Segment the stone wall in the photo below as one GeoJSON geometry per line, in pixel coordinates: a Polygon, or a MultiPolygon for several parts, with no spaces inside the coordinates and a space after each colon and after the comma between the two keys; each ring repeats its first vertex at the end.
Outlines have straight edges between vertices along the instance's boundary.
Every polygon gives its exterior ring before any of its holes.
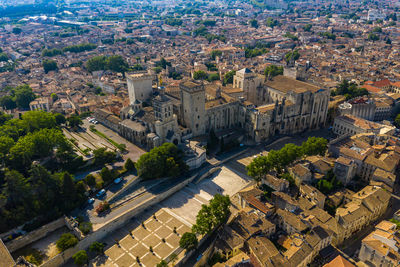
{"type": "Polygon", "coordinates": [[[9,251],[13,252],[17,250],[38,240],[43,238],[52,232],[64,226],[65,226],[65,221],[64,217],[62,217],[41,227],[15,239],[10,241],[5,244],[9,251]]]}
{"type": "Polygon", "coordinates": [[[67,250],[50,259],[41,265],[40,267],[57,267],[63,264],[71,258],[74,254],[80,250],[87,249],[93,242],[98,241],[104,238],[110,233],[120,228],[125,224],[133,217],[142,212],[146,209],[154,205],[167,198],[176,192],[180,190],[193,181],[197,176],[197,174],[185,180],[185,181],[166,191],[161,194],[154,196],[145,202],[129,210],[105,224],[87,236],[82,240],[74,247],[67,250]]]}

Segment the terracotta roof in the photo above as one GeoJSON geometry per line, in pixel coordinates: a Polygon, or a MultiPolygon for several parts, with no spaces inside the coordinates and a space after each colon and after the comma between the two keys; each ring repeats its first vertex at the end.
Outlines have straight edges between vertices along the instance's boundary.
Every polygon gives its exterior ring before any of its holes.
{"type": "Polygon", "coordinates": [[[324,265],[323,267],[355,267],[355,265],[354,265],[345,259],[340,255],[337,256],[337,257],[330,262],[324,265]]]}

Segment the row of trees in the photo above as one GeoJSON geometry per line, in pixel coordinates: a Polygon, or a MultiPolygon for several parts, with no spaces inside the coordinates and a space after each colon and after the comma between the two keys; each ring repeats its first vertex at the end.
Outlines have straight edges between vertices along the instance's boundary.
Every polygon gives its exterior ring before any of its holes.
{"type": "Polygon", "coordinates": [[[145,179],[153,179],[165,177],[176,177],[185,172],[188,168],[186,164],[183,159],[183,152],[177,148],[178,147],[171,143],[164,143],[163,145],[154,148],[150,151],[142,155],[138,160],[135,165],[139,176],[145,179]]]}
{"type": "Polygon", "coordinates": [[[93,49],[97,48],[97,45],[89,43],[85,43],[81,44],[75,45],[65,47],[61,49],[54,48],[52,49],[43,49],[42,52],[42,56],[45,57],[51,57],[63,54],[65,52],[77,53],[87,51],[93,50],[93,49]]]}
{"type": "Polygon", "coordinates": [[[202,235],[209,234],[216,227],[226,222],[230,214],[230,201],[229,196],[224,196],[217,193],[210,201],[208,205],[203,204],[201,209],[198,213],[196,219],[196,223],[192,227],[192,232],[187,232],[183,234],[179,242],[180,246],[188,251],[192,250],[196,248],[198,243],[197,236],[195,235],[202,235]]]}
{"type": "Polygon", "coordinates": [[[278,173],[282,173],[283,170],[290,164],[296,160],[304,156],[317,155],[324,155],[326,151],[327,147],[327,140],[323,138],[311,137],[300,146],[290,143],[286,144],[282,149],[278,150],[270,150],[267,156],[259,156],[254,159],[246,168],[248,172],[248,175],[254,177],[258,182],[270,171],[274,170],[278,173]]]}

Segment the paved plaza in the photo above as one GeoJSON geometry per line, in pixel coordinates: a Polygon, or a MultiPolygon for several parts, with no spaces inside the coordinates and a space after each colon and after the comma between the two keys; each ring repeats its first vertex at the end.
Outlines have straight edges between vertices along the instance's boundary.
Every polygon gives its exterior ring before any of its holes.
{"type": "Polygon", "coordinates": [[[243,178],[227,167],[222,167],[220,171],[216,172],[212,177],[204,180],[198,184],[191,184],[153,207],[149,210],[132,219],[129,223],[117,231],[109,235],[103,242],[107,243],[108,247],[105,252],[106,257],[104,259],[92,264],[95,266],[112,266],[116,267],[129,266],[139,266],[136,258],[139,257],[141,265],[147,267],[154,266],[162,260],[166,258],[179,248],[179,241],[182,234],[191,230],[191,226],[195,223],[197,214],[200,209],[202,204],[208,204],[209,200],[217,193],[231,196],[239,191],[250,182],[247,178],[243,178]],[[150,245],[154,251],[150,252],[150,245]],[[176,226],[176,233],[173,232],[176,226]],[[141,225],[144,221],[144,227],[141,225]]]}
{"type": "Polygon", "coordinates": [[[139,266],[137,259],[138,257],[143,267],[152,267],[173,253],[179,246],[180,236],[184,233],[190,231],[190,227],[177,219],[163,209],[160,209],[154,213],[155,219],[151,212],[156,210],[152,210],[133,220],[118,231],[108,236],[104,242],[111,245],[105,252],[106,259],[101,259],[97,262],[92,262],[93,266],[113,266],[118,267],[139,266]],[[147,218],[143,221],[144,227],[142,224],[142,219],[147,218]],[[151,246],[153,252],[149,251],[151,246]],[[176,234],[174,231],[176,228],[176,234]]]}

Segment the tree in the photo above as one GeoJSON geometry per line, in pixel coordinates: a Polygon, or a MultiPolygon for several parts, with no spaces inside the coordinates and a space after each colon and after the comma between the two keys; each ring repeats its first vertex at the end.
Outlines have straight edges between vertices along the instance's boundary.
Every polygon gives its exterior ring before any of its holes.
{"type": "Polygon", "coordinates": [[[270,78],[274,77],[278,75],[283,75],[283,67],[281,66],[277,67],[279,66],[274,65],[270,65],[266,67],[264,71],[264,75],[268,78],[270,78]]]}
{"type": "Polygon", "coordinates": [[[378,35],[374,33],[369,33],[368,38],[368,40],[372,41],[375,42],[373,41],[378,41],[380,39],[378,35]]]}
{"type": "Polygon", "coordinates": [[[22,116],[23,123],[27,126],[28,131],[31,132],[42,129],[51,129],[56,127],[56,120],[54,114],[39,110],[35,110],[33,111],[29,111],[24,113],[22,116]]]}
{"type": "Polygon", "coordinates": [[[6,53],[0,52],[0,62],[4,62],[8,61],[9,58],[7,54],[6,53]]]}
{"type": "Polygon", "coordinates": [[[124,166],[125,169],[129,171],[133,171],[135,168],[134,162],[129,158],[128,158],[125,163],[124,166]]]}
{"type": "Polygon", "coordinates": [[[309,32],[311,31],[312,25],[313,24],[307,24],[303,27],[304,31],[309,32]]]}
{"type": "Polygon", "coordinates": [[[101,70],[105,70],[107,65],[106,60],[107,58],[104,56],[95,56],[87,61],[86,64],[86,69],[90,72],[98,71],[101,70]]]}
{"type": "Polygon", "coordinates": [[[6,157],[10,150],[15,144],[15,142],[11,137],[7,136],[0,136],[0,160],[2,161],[6,159],[6,157]]]}
{"type": "Polygon", "coordinates": [[[9,95],[6,95],[0,98],[0,106],[8,110],[13,109],[15,109],[17,106],[13,97],[9,95]]]}
{"type": "Polygon", "coordinates": [[[73,207],[73,205],[76,199],[76,190],[73,178],[69,173],[65,172],[62,175],[61,195],[62,198],[64,202],[65,207],[67,210],[73,207]]]}
{"type": "Polygon", "coordinates": [[[213,228],[224,222],[228,217],[230,213],[229,209],[230,201],[228,196],[224,196],[217,194],[210,200],[209,205],[202,205],[201,209],[198,213],[196,217],[196,224],[192,226],[192,231],[197,234],[207,234],[211,232],[213,228]]]}
{"type": "Polygon", "coordinates": [[[232,84],[233,82],[234,75],[236,74],[236,71],[232,70],[233,71],[227,71],[229,72],[225,73],[224,78],[224,84],[232,84]]]}
{"type": "Polygon", "coordinates": [[[108,69],[112,71],[117,72],[124,73],[128,68],[129,67],[128,64],[122,56],[118,55],[114,55],[112,56],[111,56],[106,60],[107,68],[108,69]]]}
{"type": "Polygon", "coordinates": [[[211,59],[215,60],[217,58],[215,57],[219,57],[222,56],[222,52],[219,50],[213,50],[211,53],[211,59]]]}
{"type": "Polygon", "coordinates": [[[256,19],[251,19],[249,22],[250,26],[254,28],[258,28],[259,27],[258,22],[256,19]]]}
{"type": "Polygon", "coordinates": [[[71,116],[67,118],[68,125],[72,128],[76,128],[83,124],[82,120],[81,119],[78,115],[75,114],[71,115],[71,116]]]}
{"type": "Polygon", "coordinates": [[[48,73],[50,71],[57,70],[58,68],[56,61],[48,59],[44,59],[42,62],[43,70],[44,68],[45,73],[48,73]]]}
{"type": "Polygon", "coordinates": [[[14,27],[12,30],[12,33],[16,34],[20,34],[22,31],[22,29],[18,27],[14,27]]]}
{"type": "Polygon", "coordinates": [[[75,264],[81,266],[87,263],[88,259],[88,258],[87,254],[85,250],[80,250],[72,256],[73,259],[75,264]]]}
{"type": "Polygon", "coordinates": [[[214,219],[214,227],[218,226],[218,225],[223,223],[226,221],[230,214],[230,210],[229,208],[231,203],[229,197],[230,196],[225,196],[218,194],[216,194],[210,201],[209,205],[211,210],[211,213],[214,219]]]}
{"type": "Polygon", "coordinates": [[[187,252],[196,248],[198,244],[198,240],[195,234],[193,233],[187,232],[183,234],[179,242],[180,247],[184,249],[186,249],[187,252]]]}
{"type": "Polygon", "coordinates": [[[309,155],[321,155],[321,156],[325,155],[327,148],[328,141],[325,138],[309,137],[308,140],[302,143],[302,147],[304,154],[309,155]]]}
{"type": "Polygon", "coordinates": [[[85,181],[87,185],[93,187],[91,186],[95,186],[96,182],[96,181],[95,177],[91,174],[89,174],[85,177],[85,181]]]}
{"type": "Polygon", "coordinates": [[[57,101],[58,99],[58,95],[56,93],[52,93],[51,95],[52,101],[57,101]]]}
{"type": "Polygon", "coordinates": [[[395,118],[394,123],[397,128],[400,128],[400,114],[398,114],[395,118]]]}
{"type": "Polygon", "coordinates": [[[35,99],[35,95],[32,90],[32,89],[29,85],[25,84],[17,87],[13,90],[14,92],[15,98],[15,102],[18,108],[25,109],[29,109],[29,103],[35,99]]]}
{"type": "Polygon", "coordinates": [[[300,58],[300,52],[299,54],[298,50],[293,50],[295,51],[291,51],[286,54],[285,57],[286,62],[288,63],[292,62],[292,63],[300,58]]]}
{"type": "Polygon", "coordinates": [[[168,263],[164,260],[161,260],[160,263],[159,263],[155,266],[160,267],[168,267],[168,263]]]}
{"type": "Polygon", "coordinates": [[[206,72],[202,70],[198,70],[200,71],[195,71],[193,75],[193,79],[198,80],[204,80],[208,78],[208,76],[206,72]]]}
{"type": "Polygon", "coordinates": [[[213,73],[209,75],[207,79],[209,82],[215,81],[220,79],[220,77],[218,73],[213,73]]]}
{"type": "Polygon", "coordinates": [[[105,164],[110,163],[114,161],[116,156],[115,152],[109,151],[107,151],[107,149],[103,147],[93,151],[94,157],[94,164],[98,166],[100,166],[105,164]]]}
{"type": "Polygon", "coordinates": [[[104,247],[105,247],[104,243],[97,242],[93,242],[89,247],[89,251],[97,253],[98,255],[102,255],[104,252],[104,247]]]}
{"type": "Polygon", "coordinates": [[[187,170],[187,166],[184,161],[182,151],[177,148],[174,144],[170,143],[165,143],[159,147],[154,147],[151,151],[144,154],[138,160],[135,165],[139,176],[144,179],[154,179],[169,176],[175,176],[181,174],[187,170]]]}
{"type": "Polygon", "coordinates": [[[100,175],[104,182],[107,183],[111,182],[114,178],[114,177],[111,172],[107,167],[103,167],[100,173],[100,175]]]}
{"type": "Polygon", "coordinates": [[[54,113],[55,120],[57,124],[57,125],[61,125],[65,123],[66,121],[66,119],[64,115],[60,113],[56,113],[55,115],[54,113]]]}
{"type": "Polygon", "coordinates": [[[269,17],[266,21],[266,23],[267,27],[274,28],[274,27],[279,25],[279,22],[277,20],[270,18],[269,17]]]}
{"type": "Polygon", "coordinates": [[[92,231],[92,223],[88,222],[83,222],[79,224],[79,227],[78,227],[81,232],[85,235],[86,235],[92,231]]]}
{"type": "Polygon", "coordinates": [[[59,240],[57,240],[56,244],[57,248],[61,251],[65,251],[67,249],[75,246],[78,242],[78,240],[73,234],[69,233],[66,233],[62,234],[59,240]]]}

